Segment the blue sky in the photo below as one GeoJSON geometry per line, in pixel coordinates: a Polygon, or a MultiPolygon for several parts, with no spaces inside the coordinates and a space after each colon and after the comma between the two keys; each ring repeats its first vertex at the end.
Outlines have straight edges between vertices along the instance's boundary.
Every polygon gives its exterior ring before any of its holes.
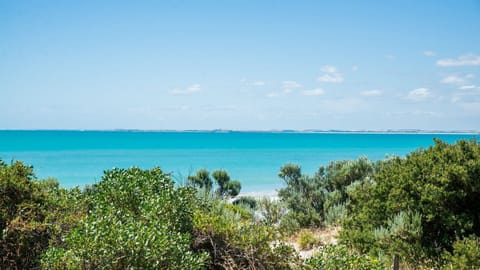
{"type": "Polygon", "coordinates": [[[0,129],[234,129],[239,130],[266,129],[405,129],[480,130],[480,1],[171,1],[18,1],[0,0],[0,129]]]}

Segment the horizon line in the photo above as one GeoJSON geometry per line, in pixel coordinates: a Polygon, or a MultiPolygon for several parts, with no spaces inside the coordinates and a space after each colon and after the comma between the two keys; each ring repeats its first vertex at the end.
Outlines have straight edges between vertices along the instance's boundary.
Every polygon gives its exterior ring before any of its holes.
{"type": "Polygon", "coordinates": [[[116,128],[114,129],[0,129],[0,131],[67,131],[90,132],[182,132],[189,133],[187,132],[224,133],[300,133],[386,133],[395,134],[393,133],[402,134],[480,134],[480,130],[459,130],[415,129],[364,129],[366,130],[348,129],[224,129],[220,128],[216,129],[138,129],[116,128]]]}

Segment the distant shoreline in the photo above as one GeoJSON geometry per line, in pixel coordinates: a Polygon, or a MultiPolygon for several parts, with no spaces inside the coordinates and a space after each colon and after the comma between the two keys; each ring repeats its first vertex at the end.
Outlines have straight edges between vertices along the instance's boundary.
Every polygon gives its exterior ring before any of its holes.
{"type": "Polygon", "coordinates": [[[319,130],[315,129],[295,130],[286,129],[282,130],[273,129],[269,130],[240,130],[220,129],[202,130],[190,129],[184,130],[162,129],[84,129],[0,129],[0,131],[15,132],[27,132],[31,131],[50,132],[54,131],[63,132],[140,132],[176,133],[292,133],[307,134],[311,133],[320,134],[455,134],[476,135],[480,135],[480,131],[472,130],[431,130],[409,129],[402,129],[394,130],[396,129],[380,130],[319,130]]]}

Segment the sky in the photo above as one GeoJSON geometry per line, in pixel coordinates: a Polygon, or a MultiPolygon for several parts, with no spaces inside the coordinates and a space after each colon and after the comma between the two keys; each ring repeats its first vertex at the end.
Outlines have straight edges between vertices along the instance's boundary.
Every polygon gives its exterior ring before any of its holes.
{"type": "Polygon", "coordinates": [[[214,129],[259,130],[281,129],[358,130],[413,129],[434,130],[480,130],[480,0],[318,1],[208,1],[48,1],[0,0],[0,129],[214,129]]]}

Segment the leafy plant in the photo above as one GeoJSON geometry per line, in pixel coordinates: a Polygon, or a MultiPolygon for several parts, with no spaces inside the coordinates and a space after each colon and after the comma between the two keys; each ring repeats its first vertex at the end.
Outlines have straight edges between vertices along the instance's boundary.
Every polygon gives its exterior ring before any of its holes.
{"type": "Polygon", "coordinates": [[[193,176],[188,176],[189,181],[193,186],[201,189],[205,189],[206,191],[210,191],[212,188],[213,183],[210,177],[210,176],[209,172],[205,169],[201,169],[193,176]]]}
{"type": "Polygon", "coordinates": [[[457,269],[461,270],[472,269],[480,269],[480,238],[475,235],[471,235],[462,239],[457,239],[453,244],[453,253],[445,252],[444,257],[447,263],[444,267],[446,269],[457,269]]]}
{"type": "Polygon", "coordinates": [[[226,171],[222,170],[217,170],[212,173],[212,176],[215,180],[218,185],[218,187],[216,191],[218,195],[223,197],[228,196],[233,197],[237,196],[240,192],[241,188],[241,183],[237,180],[231,180],[230,177],[226,171]]]}
{"type": "Polygon", "coordinates": [[[106,170],[101,182],[96,185],[92,194],[93,208],[86,219],[66,236],[65,247],[52,247],[44,256],[42,262],[44,268],[53,269],[75,268],[88,269],[108,268],[115,269],[145,268],[150,269],[200,269],[206,255],[201,253],[197,254],[190,250],[191,238],[190,233],[193,228],[192,217],[194,209],[195,191],[187,187],[175,188],[172,180],[158,168],[147,170],[142,170],[138,168],[106,170]]]}
{"type": "Polygon", "coordinates": [[[210,255],[206,265],[208,269],[290,269],[301,262],[292,248],[278,241],[279,232],[273,227],[252,222],[251,216],[247,210],[239,206],[229,204],[220,200],[213,200],[209,208],[198,209],[195,214],[194,238],[193,249],[200,252],[206,252],[210,255]]]}
{"type": "Polygon", "coordinates": [[[480,146],[475,140],[466,141],[462,140],[450,145],[435,139],[435,145],[426,149],[420,149],[411,153],[404,158],[394,158],[387,161],[373,177],[372,181],[364,181],[350,197],[351,202],[347,206],[347,217],[344,221],[341,236],[342,240],[365,252],[377,248],[378,244],[374,234],[375,228],[388,227],[389,220],[397,214],[403,211],[410,211],[421,215],[421,235],[418,246],[420,250],[415,253],[422,253],[431,258],[437,258],[446,250],[452,250],[455,238],[480,233],[480,220],[478,216],[480,209],[480,146]]]}
{"type": "Polygon", "coordinates": [[[312,178],[306,175],[302,175],[301,172],[300,166],[293,164],[286,164],[280,168],[279,176],[285,183],[287,186],[279,190],[278,194],[281,201],[287,205],[289,211],[288,215],[296,220],[300,226],[304,227],[311,226],[320,226],[323,218],[324,191],[320,179],[316,178],[312,178]]]}
{"type": "Polygon", "coordinates": [[[285,204],[277,200],[272,199],[267,197],[262,197],[258,202],[258,208],[257,206],[259,217],[260,215],[260,220],[271,226],[279,225],[282,219],[285,215],[287,211],[285,204]]]}
{"type": "Polygon", "coordinates": [[[322,245],[322,242],[320,238],[315,237],[313,233],[309,230],[308,229],[304,229],[299,232],[298,237],[298,244],[300,248],[300,249],[304,250],[309,249],[322,245]]]}
{"type": "Polygon", "coordinates": [[[359,254],[349,249],[343,245],[329,245],[323,247],[315,254],[310,258],[306,260],[306,264],[314,269],[322,269],[329,270],[327,269],[360,270],[374,270],[376,269],[381,270],[389,268],[378,259],[364,254],[359,254]]]}

